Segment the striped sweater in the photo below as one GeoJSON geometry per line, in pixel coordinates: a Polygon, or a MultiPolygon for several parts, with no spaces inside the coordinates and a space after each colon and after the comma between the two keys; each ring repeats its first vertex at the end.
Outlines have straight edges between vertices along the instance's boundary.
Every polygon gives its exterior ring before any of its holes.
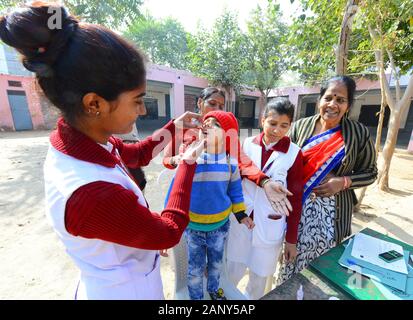
{"type": "Polygon", "coordinates": [[[229,159],[225,153],[215,154],[202,153],[198,159],[192,186],[189,215],[190,221],[188,228],[200,231],[211,231],[216,229],[223,225],[228,219],[231,212],[237,214],[245,211],[245,206],[243,197],[241,179],[237,161],[233,159],[229,159]]]}
{"type": "MultiPolygon", "coordinates": [[[[336,176],[348,176],[352,179],[352,184],[350,188],[342,191],[335,195],[336,208],[335,225],[335,237],[338,244],[345,238],[351,235],[351,225],[353,208],[357,201],[354,189],[367,186],[371,184],[375,181],[377,176],[376,157],[375,149],[368,130],[364,125],[356,121],[343,117],[341,121],[342,133],[345,144],[345,155],[340,166],[334,172],[336,176]]],[[[297,144],[298,146],[303,147],[304,142],[312,136],[317,122],[320,118],[319,114],[314,116],[301,119],[295,122],[292,127],[289,134],[291,141],[297,144]]]]}

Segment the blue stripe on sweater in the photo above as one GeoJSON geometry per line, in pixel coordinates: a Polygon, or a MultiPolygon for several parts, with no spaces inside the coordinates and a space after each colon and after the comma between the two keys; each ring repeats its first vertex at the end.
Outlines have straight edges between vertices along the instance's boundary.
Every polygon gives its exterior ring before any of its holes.
{"type": "Polygon", "coordinates": [[[206,164],[198,163],[195,171],[195,175],[196,173],[207,172],[228,172],[229,174],[229,166],[226,162],[226,164],[206,164]]]}

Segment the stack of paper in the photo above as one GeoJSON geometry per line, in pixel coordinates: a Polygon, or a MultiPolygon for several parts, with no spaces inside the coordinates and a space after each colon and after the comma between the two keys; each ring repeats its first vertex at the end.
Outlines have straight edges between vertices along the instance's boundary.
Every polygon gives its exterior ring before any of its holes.
{"type": "Polygon", "coordinates": [[[382,268],[406,274],[408,273],[407,269],[407,265],[404,259],[402,259],[390,263],[386,262],[379,258],[379,254],[392,250],[394,250],[403,255],[403,249],[400,245],[383,240],[361,233],[355,235],[351,255],[355,258],[359,259],[363,261],[368,262],[382,268]]]}
{"type": "Polygon", "coordinates": [[[402,247],[395,244],[360,233],[355,236],[354,239],[350,240],[346,248],[339,261],[340,265],[364,275],[371,279],[376,286],[387,299],[413,299],[413,268],[408,267],[409,251],[404,251],[402,247]],[[404,258],[394,262],[388,263],[380,259],[377,255],[390,250],[395,250],[404,254],[404,258]]]}

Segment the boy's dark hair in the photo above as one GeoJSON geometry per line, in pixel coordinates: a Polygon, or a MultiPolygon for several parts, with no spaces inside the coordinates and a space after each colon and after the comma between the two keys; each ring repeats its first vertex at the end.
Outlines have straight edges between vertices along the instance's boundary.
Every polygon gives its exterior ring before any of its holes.
{"type": "Polygon", "coordinates": [[[203,100],[205,100],[212,96],[214,94],[218,94],[222,96],[225,100],[225,94],[222,90],[215,87],[208,87],[204,89],[203,89],[199,97],[200,98],[203,100]]]}
{"type": "Polygon", "coordinates": [[[347,88],[348,100],[348,104],[349,108],[351,107],[354,102],[354,98],[356,89],[356,85],[355,81],[351,78],[347,76],[335,76],[323,82],[320,89],[319,99],[321,99],[327,90],[330,85],[335,82],[342,82],[347,88]]]}
{"type": "Polygon", "coordinates": [[[145,61],[146,57],[130,44],[110,30],[98,25],[80,23],[76,18],[70,15],[64,7],[59,4],[37,1],[21,9],[0,18],[0,39],[7,44],[17,49],[23,55],[23,65],[30,71],[35,73],[39,84],[46,96],[56,107],[60,109],[65,119],[71,124],[82,112],[82,100],[85,94],[93,92],[109,101],[113,101],[123,92],[132,90],[145,84],[146,80],[145,61]],[[57,22],[61,20],[61,25],[50,26],[50,22],[57,22]]]}
{"type": "Polygon", "coordinates": [[[275,111],[276,112],[280,115],[287,115],[291,122],[293,121],[295,108],[293,104],[290,102],[288,98],[282,97],[278,97],[269,101],[266,106],[263,112],[263,118],[266,118],[271,111],[275,111]]]}

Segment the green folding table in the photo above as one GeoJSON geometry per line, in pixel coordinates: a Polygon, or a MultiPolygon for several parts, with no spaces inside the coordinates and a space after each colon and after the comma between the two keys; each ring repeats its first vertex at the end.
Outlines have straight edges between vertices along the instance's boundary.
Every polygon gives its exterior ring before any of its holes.
{"type": "MultiPolygon", "coordinates": [[[[365,276],[358,277],[358,282],[356,286],[354,279],[354,272],[341,266],[338,262],[345,249],[344,245],[348,243],[349,239],[338,246],[330,250],[325,254],[319,257],[310,263],[309,270],[314,272],[333,286],[350,298],[364,300],[386,300],[386,298],[377,287],[375,283],[365,276]]],[[[368,228],[367,227],[360,232],[380,239],[398,244],[402,246],[404,250],[406,250],[413,254],[413,246],[407,244],[368,228]]]]}

